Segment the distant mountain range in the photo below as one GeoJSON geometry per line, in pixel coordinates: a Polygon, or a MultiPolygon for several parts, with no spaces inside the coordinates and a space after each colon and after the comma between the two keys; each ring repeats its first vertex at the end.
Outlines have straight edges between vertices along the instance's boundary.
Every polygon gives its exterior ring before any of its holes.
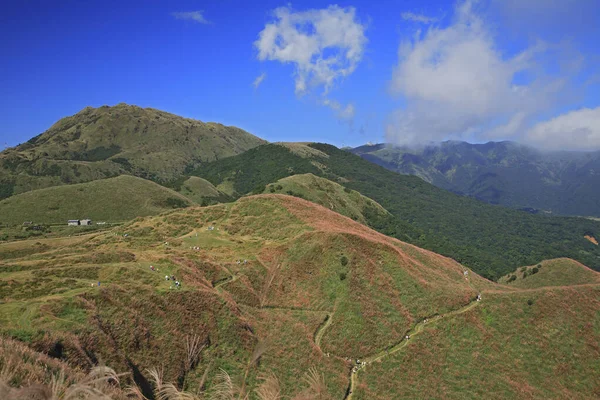
{"type": "Polygon", "coordinates": [[[473,144],[457,141],[447,141],[442,143],[416,149],[405,147],[397,147],[387,144],[366,145],[348,150],[367,160],[399,173],[415,175],[436,186],[460,194],[474,197],[487,202],[535,212],[544,211],[563,215],[600,216],[600,152],[544,152],[509,141],[480,144],[473,144]]]}

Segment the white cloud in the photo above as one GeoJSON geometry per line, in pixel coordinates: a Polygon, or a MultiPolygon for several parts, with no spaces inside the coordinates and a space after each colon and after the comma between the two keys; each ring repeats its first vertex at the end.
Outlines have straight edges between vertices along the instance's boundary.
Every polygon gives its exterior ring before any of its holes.
{"type": "Polygon", "coordinates": [[[353,104],[349,104],[345,106],[334,100],[325,99],[322,103],[334,111],[338,119],[351,122],[354,118],[355,114],[355,108],[353,104]]]}
{"type": "Polygon", "coordinates": [[[402,19],[406,20],[420,23],[429,24],[437,21],[439,19],[431,17],[424,16],[426,15],[417,14],[410,12],[403,12],[401,15],[402,19]]]}
{"type": "Polygon", "coordinates": [[[387,140],[399,144],[411,144],[442,140],[448,138],[464,139],[479,135],[485,130],[493,138],[512,136],[519,132],[533,115],[554,103],[567,82],[563,79],[546,77],[540,69],[538,59],[547,53],[547,45],[538,43],[515,55],[506,56],[498,48],[493,31],[473,9],[473,3],[469,0],[457,4],[453,21],[446,28],[432,27],[423,32],[417,31],[413,39],[402,42],[399,48],[399,62],[394,71],[390,88],[393,94],[401,95],[407,105],[393,114],[386,129],[387,140]],[[519,76],[528,76],[527,80],[516,83],[519,76]]]}
{"type": "Polygon", "coordinates": [[[523,139],[528,143],[549,150],[594,150],[600,148],[600,107],[592,109],[586,108],[572,111],[549,120],[537,124],[527,131],[523,139]]]}
{"type": "Polygon", "coordinates": [[[188,20],[203,24],[210,24],[210,23],[203,15],[203,11],[199,10],[198,11],[180,12],[175,12],[171,13],[172,16],[177,19],[184,20],[188,20]]]}
{"type": "Polygon", "coordinates": [[[257,76],[253,82],[253,85],[256,90],[266,78],[267,74],[265,73],[260,74],[262,75],[257,76]]]}
{"type": "Polygon", "coordinates": [[[295,68],[295,91],[297,95],[304,95],[313,88],[322,88],[325,95],[337,81],[352,74],[362,58],[367,40],[365,36],[365,26],[357,21],[355,9],[351,7],[343,8],[333,4],[327,8],[297,12],[288,7],[274,9],[274,21],[264,27],[254,45],[258,52],[258,60],[270,60],[293,64],[295,68]]]}

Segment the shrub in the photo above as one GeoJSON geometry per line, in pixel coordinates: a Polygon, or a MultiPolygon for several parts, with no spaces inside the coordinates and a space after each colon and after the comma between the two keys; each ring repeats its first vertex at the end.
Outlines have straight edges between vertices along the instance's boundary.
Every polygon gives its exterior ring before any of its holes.
{"type": "Polygon", "coordinates": [[[343,281],[346,279],[347,275],[347,273],[345,272],[340,272],[339,275],[340,280],[343,281]]]}
{"type": "Polygon", "coordinates": [[[512,274],[514,275],[512,275],[508,278],[507,283],[510,283],[516,280],[516,275],[512,274]]]}
{"type": "Polygon", "coordinates": [[[533,299],[528,299],[527,304],[530,306],[534,304],[534,303],[533,299]]]}
{"type": "Polygon", "coordinates": [[[539,272],[539,268],[537,267],[535,267],[531,269],[530,274],[530,275],[537,274],[535,273],[539,272]]]}
{"type": "Polygon", "coordinates": [[[344,187],[344,192],[349,193],[353,192],[350,190],[352,189],[350,189],[346,187],[344,187]]]}
{"type": "Polygon", "coordinates": [[[349,260],[348,259],[345,255],[341,257],[340,260],[342,266],[346,266],[347,265],[349,260]]]}

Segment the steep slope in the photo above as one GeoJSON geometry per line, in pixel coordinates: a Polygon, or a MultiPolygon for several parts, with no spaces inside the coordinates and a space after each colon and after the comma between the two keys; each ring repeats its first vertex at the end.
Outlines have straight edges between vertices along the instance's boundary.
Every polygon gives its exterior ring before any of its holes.
{"type": "Polygon", "coordinates": [[[81,184],[66,185],[37,190],[13,196],[0,201],[0,223],[6,225],[16,225],[21,224],[25,221],[31,221],[37,224],[65,223],[70,219],[79,219],[90,218],[95,221],[116,222],[127,221],[140,216],[155,215],[167,210],[191,205],[191,201],[180,194],[150,181],[131,176],[125,175],[81,184]]]}
{"type": "Polygon", "coordinates": [[[600,183],[597,172],[600,168],[600,152],[541,152],[529,147],[510,142],[490,142],[483,144],[470,144],[465,142],[447,141],[434,146],[428,146],[416,149],[383,144],[360,146],[349,151],[386,168],[404,174],[416,175],[438,187],[474,197],[490,203],[513,207],[547,211],[558,214],[600,216],[600,203],[598,190],[600,183]]]}
{"type": "Polygon", "coordinates": [[[271,194],[243,198],[234,203],[172,211],[159,216],[142,218],[112,231],[57,242],[41,239],[36,252],[18,255],[18,246],[31,250],[31,243],[19,242],[0,245],[0,252],[9,245],[15,255],[5,252],[0,267],[0,334],[20,339],[40,351],[50,351],[64,362],[87,369],[99,359],[121,372],[129,371],[141,387],[150,377],[146,368],[163,365],[164,380],[191,391],[204,387],[211,394],[220,368],[228,372],[234,385],[251,394],[264,377],[273,374],[279,379],[282,396],[292,397],[305,387],[302,378],[312,368],[321,398],[441,398],[464,398],[465,393],[500,399],[523,397],[522,387],[535,398],[592,398],[597,389],[598,329],[598,286],[574,286],[557,292],[542,287],[534,292],[493,284],[452,260],[378,233],[328,209],[298,198],[271,194]],[[198,343],[202,351],[190,362],[186,361],[190,342],[198,343]],[[182,285],[178,290],[165,276],[175,275],[182,285]],[[555,328],[566,326],[557,337],[555,328]],[[544,366],[543,375],[534,366],[544,366]]]}
{"type": "Polygon", "coordinates": [[[439,189],[417,177],[398,174],[371,163],[358,156],[326,144],[296,144],[308,149],[301,154],[277,143],[257,147],[239,155],[203,165],[192,173],[206,179],[216,186],[227,184],[237,196],[251,192],[262,193],[267,185],[288,176],[309,173],[331,180],[374,200],[392,214],[393,218],[372,221],[367,218],[367,223],[379,231],[453,258],[489,278],[496,279],[523,265],[531,265],[546,259],[565,257],[573,258],[595,269],[600,269],[600,248],[585,239],[585,235],[599,236],[600,224],[593,220],[538,215],[491,205],[439,189]]]}
{"type": "Polygon", "coordinates": [[[18,146],[0,153],[0,181],[2,188],[0,195],[4,197],[34,189],[68,183],[79,183],[126,173],[153,180],[168,181],[180,177],[185,169],[203,161],[210,161],[238,154],[266,142],[240,129],[181,117],[154,109],[120,104],[112,107],[104,106],[97,108],[87,107],[73,116],[61,119],[45,132],[18,146]]]}
{"type": "Polygon", "coordinates": [[[275,193],[291,195],[302,198],[321,205],[361,223],[365,224],[376,219],[388,219],[393,217],[390,213],[374,201],[353,190],[346,188],[336,183],[323,178],[318,177],[312,174],[300,174],[281,179],[267,186],[264,193],[275,193]]]}
{"type": "Polygon", "coordinates": [[[506,284],[512,287],[529,289],[550,286],[556,286],[586,284],[596,284],[600,283],[600,273],[592,270],[578,262],[568,259],[564,259],[547,260],[533,266],[522,267],[514,272],[503,277],[498,282],[506,284]]]}

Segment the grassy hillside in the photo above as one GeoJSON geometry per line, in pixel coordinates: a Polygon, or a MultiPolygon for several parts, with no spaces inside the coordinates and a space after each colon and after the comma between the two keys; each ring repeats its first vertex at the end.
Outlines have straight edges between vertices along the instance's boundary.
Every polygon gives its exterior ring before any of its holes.
{"type": "Polygon", "coordinates": [[[350,151],[368,160],[400,173],[415,175],[441,188],[471,196],[493,204],[499,204],[516,208],[525,208],[548,211],[566,215],[600,215],[600,202],[598,194],[599,181],[594,171],[600,167],[600,152],[542,152],[526,146],[511,142],[490,142],[483,144],[471,144],[464,142],[448,141],[436,145],[415,149],[404,147],[395,147],[384,144],[361,146],[350,151]]]}
{"type": "Polygon", "coordinates": [[[323,178],[318,177],[312,174],[300,174],[281,179],[271,184],[266,187],[264,193],[275,193],[291,195],[303,198],[323,206],[348,217],[363,224],[367,224],[369,219],[378,218],[382,219],[389,218],[394,218],[384,208],[374,201],[362,195],[358,192],[345,188],[341,185],[323,178]]]}
{"type": "Polygon", "coordinates": [[[600,248],[586,239],[584,235],[599,236],[600,224],[595,220],[537,215],[488,204],[439,189],[417,177],[397,174],[350,153],[325,144],[296,145],[310,148],[302,154],[279,144],[268,144],[250,150],[240,155],[205,164],[193,173],[206,179],[214,185],[227,184],[238,196],[249,192],[262,193],[268,184],[292,175],[310,173],[338,183],[374,200],[391,213],[395,217],[382,220],[367,220],[369,225],[384,233],[451,257],[489,278],[496,279],[523,265],[533,265],[545,259],[565,257],[572,258],[600,271],[600,248]]]}
{"type": "Polygon", "coordinates": [[[175,388],[214,394],[221,368],[229,374],[235,396],[259,398],[254,390],[270,375],[284,397],[335,399],[384,398],[464,398],[465,393],[487,398],[523,398],[522,387],[537,398],[592,398],[597,390],[599,323],[598,285],[568,288],[561,291],[512,289],[487,281],[452,260],[380,234],[344,216],[310,202],[294,197],[269,194],[245,197],[233,203],[200,208],[187,208],[137,220],[106,233],[95,233],[82,237],[0,244],[0,335],[21,341],[32,348],[53,355],[73,368],[87,370],[100,360],[119,371],[133,374],[122,378],[124,386],[133,378],[142,390],[151,390],[149,367],[162,366],[164,382],[174,382],[175,388]],[[178,290],[164,275],[175,275],[182,285],[178,290]],[[368,363],[356,369],[357,358],[368,363]]]}
{"type": "Polygon", "coordinates": [[[0,201],[0,223],[6,225],[18,225],[26,221],[32,221],[37,224],[65,223],[70,219],[79,219],[90,218],[95,221],[127,221],[139,216],[155,215],[169,209],[190,206],[190,200],[178,193],[150,181],[135,177],[125,175],[120,177],[106,179],[80,184],[68,185],[36,190],[14,196],[0,201]]]}
{"type": "Polygon", "coordinates": [[[590,287],[545,289],[531,292],[503,293],[483,293],[481,305],[468,312],[441,321],[425,330],[401,352],[389,357],[386,363],[374,364],[362,373],[352,400],[365,399],[415,398],[448,399],[482,398],[489,399],[596,399],[600,394],[600,383],[597,378],[600,372],[598,339],[600,324],[598,314],[600,286],[590,287]]]}
{"type": "Polygon", "coordinates": [[[600,283],[600,273],[592,270],[578,262],[568,259],[562,259],[548,260],[532,266],[522,267],[512,273],[501,278],[499,282],[513,287],[522,288],[536,288],[548,286],[576,285],[581,284],[593,284],[600,283]]]}
{"type": "Polygon", "coordinates": [[[195,176],[184,177],[168,185],[184,196],[190,199],[199,205],[206,205],[231,201],[234,199],[217,189],[216,187],[206,180],[195,176]]]}
{"type": "Polygon", "coordinates": [[[238,154],[266,142],[240,129],[181,117],[154,109],[120,104],[112,107],[104,106],[97,108],[87,107],[75,115],[60,120],[45,132],[14,148],[8,149],[0,153],[0,198],[35,189],[69,183],[77,183],[110,177],[126,173],[157,181],[169,181],[180,177],[184,171],[202,161],[210,161],[238,154]]]}

